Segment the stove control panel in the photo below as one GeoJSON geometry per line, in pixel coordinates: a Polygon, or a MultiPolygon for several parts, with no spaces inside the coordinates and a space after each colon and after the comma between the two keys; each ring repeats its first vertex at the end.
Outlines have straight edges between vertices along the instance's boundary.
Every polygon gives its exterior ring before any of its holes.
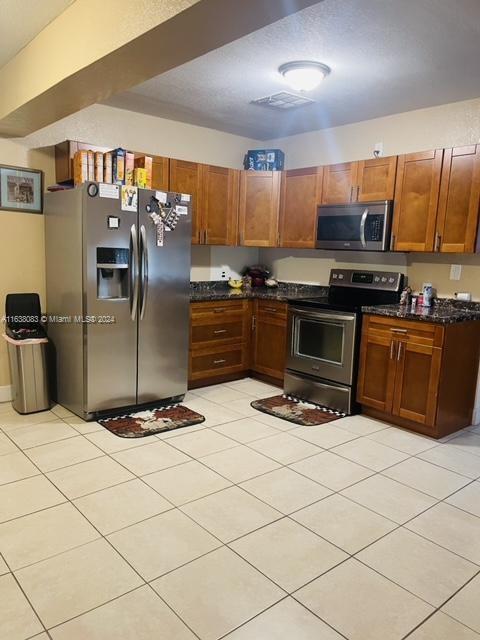
{"type": "Polygon", "coordinates": [[[331,286],[352,287],[372,290],[399,291],[403,288],[405,281],[405,276],[401,273],[397,272],[369,271],[345,269],[332,269],[330,274],[329,285],[331,286]]]}

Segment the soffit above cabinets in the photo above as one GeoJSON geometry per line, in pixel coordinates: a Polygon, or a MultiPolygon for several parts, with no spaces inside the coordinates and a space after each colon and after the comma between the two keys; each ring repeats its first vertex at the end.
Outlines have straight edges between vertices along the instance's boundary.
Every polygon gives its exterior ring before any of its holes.
{"type": "Polygon", "coordinates": [[[258,139],[268,139],[370,119],[400,112],[478,97],[480,93],[480,66],[478,62],[478,44],[480,36],[480,2],[476,0],[420,0],[405,2],[397,0],[325,0],[163,74],[109,100],[108,104],[132,110],[221,130],[258,139]],[[282,63],[297,59],[317,60],[331,67],[332,72],[317,89],[306,94],[314,103],[300,109],[284,110],[258,109],[253,100],[289,89],[277,70],[282,63]]]}
{"type": "Polygon", "coordinates": [[[12,58],[25,46],[43,29],[69,6],[75,0],[20,0],[1,0],[0,5],[0,68],[12,58]]]}

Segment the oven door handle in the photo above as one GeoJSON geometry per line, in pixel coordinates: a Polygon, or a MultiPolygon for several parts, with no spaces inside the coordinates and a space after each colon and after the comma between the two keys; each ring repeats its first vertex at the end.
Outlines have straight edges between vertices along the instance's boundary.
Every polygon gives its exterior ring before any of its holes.
{"type": "Polygon", "coordinates": [[[305,311],[304,309],[297,307],[291,307],[291,313],[297,317],[302,317],[310,319],[326,321],[330,320],[339,321],[355,321],[356,317],[354,314],[350,315],[337,314],[333,313],[317,312],[305,311]]]}
{"type": "Polygon", "coordinates": [[[363,248],[366,248],[365,230],[365,226],[367,218],[369,214],[369,210],[367,206],[364,211],[361,217],[360,228],[360,240],[363,248]]]}

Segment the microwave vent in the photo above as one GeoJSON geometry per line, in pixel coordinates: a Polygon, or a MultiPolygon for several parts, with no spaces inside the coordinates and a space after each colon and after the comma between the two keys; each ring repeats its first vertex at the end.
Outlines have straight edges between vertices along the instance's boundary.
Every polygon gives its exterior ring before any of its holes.
{"type": "Polygon", "coordinates": [[[316,101],[306,97],[283,91],[278,93],[251,101],[252,104],[254,104],[282,111],[288,110],[312,104],[316,101]]]}

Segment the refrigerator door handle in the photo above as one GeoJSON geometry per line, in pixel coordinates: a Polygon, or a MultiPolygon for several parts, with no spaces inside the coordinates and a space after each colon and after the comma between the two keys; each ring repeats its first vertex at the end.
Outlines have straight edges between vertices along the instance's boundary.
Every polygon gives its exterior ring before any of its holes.
{"type": "Polygon", "coordinates": [[[138,258],[138,242],[136,225],[132,225],[130,229],[130,245],[129,260],[130,282],[130,315],[133,322],[136,318],[138,302],[138,291],[139,287],[138,266],[139,265],[138,258]]]}
{"type": "Polygon", "coordinates": [[[141,292],[140,315],[140,320],[142,320],[144,316],[146,304],[148,288],[148,248],[146,234],[146,229],[144,225],[141,225],[140,232],[140,243],[141,277],[141,292]]]}

